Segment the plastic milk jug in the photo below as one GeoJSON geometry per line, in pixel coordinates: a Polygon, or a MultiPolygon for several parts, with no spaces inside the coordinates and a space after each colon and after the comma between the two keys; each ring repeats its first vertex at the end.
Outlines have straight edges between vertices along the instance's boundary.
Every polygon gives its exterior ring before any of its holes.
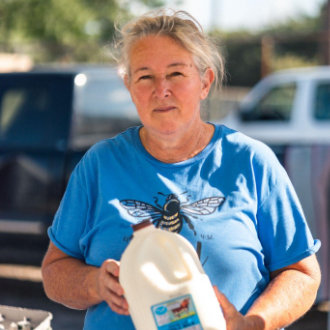
{"type": "Polygon", "coordinates": [[[178,330],[182,329],[197,330],[221,330],[226,329],[225,321],[219,304],[217,300],[210,281],[203,269],[194,248],[185,238],[178,234],[155,228],[148,220],[134,226],[134,234],[132,239],[122,256],[121,260],[119,280],[125,292],[125,297],[129,305],[129,310],[136,329],[141,330],[150,330],[157,329],[166,330],[173,329],[178,330]]]}

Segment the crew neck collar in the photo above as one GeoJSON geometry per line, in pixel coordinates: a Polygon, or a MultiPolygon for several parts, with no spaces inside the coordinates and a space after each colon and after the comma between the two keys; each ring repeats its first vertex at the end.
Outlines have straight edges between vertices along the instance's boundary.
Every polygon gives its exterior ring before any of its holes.
{"type": "Polygon", "coordinates": [[[210,124],[214,126],[214,130],[213,135],[210,141],[202,151],[201,151],[196,155],[190,158],[183,161],[172,163],[167,163],[159,160],[150,154],[145,148],[142,143],[139,133],[140,129],[144,126],[141,126],[143,125],[136,127],[135,132],[134,131],[135,135],[134,141],[136,141],[136,145],[137,147],[144,156],[145,157],[151,162],[158,166],[169,167],[187,166],[202,159],[212,150],[215,143],[219,135],[220,131],[220,127],[217,125],[207,122],[210,124]]]}

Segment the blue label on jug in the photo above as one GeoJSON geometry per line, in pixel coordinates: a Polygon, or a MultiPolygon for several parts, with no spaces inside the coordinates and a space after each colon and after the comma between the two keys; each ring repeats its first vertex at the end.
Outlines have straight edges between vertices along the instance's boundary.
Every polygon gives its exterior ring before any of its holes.
{"type": "Polygon", "coordinates": [[[179,330],[183,329],[188,330],[203,330],[191,296],[192,295],[188,294],[152,306],[151,310],[158,330],[179,330]]]}

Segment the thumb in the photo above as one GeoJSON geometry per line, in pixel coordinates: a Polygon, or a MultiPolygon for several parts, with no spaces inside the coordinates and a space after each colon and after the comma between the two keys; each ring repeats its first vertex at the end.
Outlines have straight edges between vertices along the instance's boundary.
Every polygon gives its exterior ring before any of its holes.
{"type": "Polygon", "coordinates": [[[117,261],[112,259],[108,259],[104,261],[105,269],[109,274],[115,277],[118,277],[119,275],[120,263],[117,261]]]}
{"type": "Polygon", "coordinates": [[[238,312],[237,311],[233,304],[229,301],[225,295],[218,290],[217,286],[213,286],[213,288],[219,303],[222,309],[225,318],[226,320],[228,316],[229,317],[234,314],[238,312]]]}

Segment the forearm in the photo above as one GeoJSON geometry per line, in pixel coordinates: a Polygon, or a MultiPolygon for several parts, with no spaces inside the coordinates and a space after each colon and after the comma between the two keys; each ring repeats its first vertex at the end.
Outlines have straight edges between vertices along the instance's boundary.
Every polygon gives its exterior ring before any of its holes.
{"type": "Polygon", "coordinates": [[[99,298],[97,284],[98,286],[98,268],[84,264],[82,261],[70,257],[58,260],[46,265],[42,269],[42,273],[45,292],[49,298],[55,301],[74,309],[84,309],[101,302],[100,296],[99,298]]]}
{"type": "Polygon", "coordinates": [[[287,269],[280,273],[271,281],[266,289],[260,297],[255,302],[248,312],[247,317],[255,316],[255,320],[258,321],[258,329],[278,329],[289,325],[303,315],[312,305],[315,299],[317,290],[319,285],[319,276],[313,276],[294,269],[287,269]]]}

